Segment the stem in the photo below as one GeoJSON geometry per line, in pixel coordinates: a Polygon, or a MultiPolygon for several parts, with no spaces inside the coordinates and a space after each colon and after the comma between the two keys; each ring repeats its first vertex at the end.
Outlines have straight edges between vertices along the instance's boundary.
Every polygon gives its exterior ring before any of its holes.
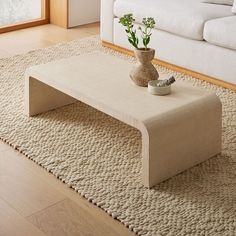
{"type": "MultiPolygon", "coordinates": [[[[147,29],[148,31],[147,26],[145,26],[145,37],[144,37],[146,41],[147,37],[147,29]]],[[[145,50],[147,50],[147,44],[145,42],[145,44],[144,47],[145,45],[145,50]]]]}

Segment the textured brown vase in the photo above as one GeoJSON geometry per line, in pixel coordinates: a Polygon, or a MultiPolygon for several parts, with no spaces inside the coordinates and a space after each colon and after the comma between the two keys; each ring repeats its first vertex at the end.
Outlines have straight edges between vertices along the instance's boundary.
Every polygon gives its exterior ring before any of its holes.
{"type": "Polygon", "coordinates": [[[130,76],[136,85],[144,87],[147,87],[150,80],[157,80],[159,77],[159,75],[156,69],[152,64],[151,62],[154,57],[155,53],[155,50],[153,49],[143,50],[145,49],[135,49],[134,52],[136,57],[138,61],[130,73],[130,76]]]}

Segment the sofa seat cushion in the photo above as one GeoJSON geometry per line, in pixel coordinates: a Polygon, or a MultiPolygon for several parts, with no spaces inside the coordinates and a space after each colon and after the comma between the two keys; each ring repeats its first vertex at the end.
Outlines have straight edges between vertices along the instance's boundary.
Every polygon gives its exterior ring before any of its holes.
{"type": "Polygon", "coordinates": [[[114,14],[116,17],[120,17],[124,15],[124,14],[133,13],[137,23],[141,23],[143,17],[154,17],[156,21],[156,28],[184,37],[197,40],[203,40],[203,31],[205,22],[209,20],[221,17],[229,16],[233,15],[232,10],[231,12],[232,6],[221,5],[211,4],[202,3],[202,0],[116,0],[114,4],[114,14]]]}
{"type": "Polygon", "coordinates": [[[206,22],[204,29],[204,39],[208,42],[215,45],[220,46],[227,48],[236,50],[236,16],[230,16],[232,17],[227,17],[215,19],[210,21],[206,22]]]}

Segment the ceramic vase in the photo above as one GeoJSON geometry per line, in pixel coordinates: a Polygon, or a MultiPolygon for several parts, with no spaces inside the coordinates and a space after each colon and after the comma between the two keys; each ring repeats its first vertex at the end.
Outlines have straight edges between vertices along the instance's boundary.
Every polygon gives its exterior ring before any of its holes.
{"type": "Polygon", "coordinates": [[[136,59],[137,57],[137,62],[133,69],[131,70],[130,75],[131,79],[133,80],[135,84],[139,86],[146,87],[148,86],[148,82],[152,80],[157,80],[159,77],[159,75],[156,69],[153,65],[151,61],[154,59],[155,54],[155,50],[153,49],[146,49],[146,50],[142,48],[143,49],[135,49],[134,52],[136,59]]]}

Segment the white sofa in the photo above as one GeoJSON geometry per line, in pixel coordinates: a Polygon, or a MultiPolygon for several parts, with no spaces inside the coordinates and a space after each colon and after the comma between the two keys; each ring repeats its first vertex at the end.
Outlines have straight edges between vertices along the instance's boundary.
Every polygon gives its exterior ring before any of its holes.
{"type": "Polygon", "coordinates": [[[143,17],[154,17],[156,21],[156,27],[153,32],[150,47],[156,48],[156,57],[161,60],[187,69],[193,71],[227,82],[235,88],[236,80],[236,15],[232,13],[232,6],[202,3],[202,0],[101,0],[101,39],[106,42],[128,49],[133,49],[128,42],[124,29],[118,22],[121,16],[128,13],[133,13],[136,20],[136,24],[140,24],[143,17]]]}

